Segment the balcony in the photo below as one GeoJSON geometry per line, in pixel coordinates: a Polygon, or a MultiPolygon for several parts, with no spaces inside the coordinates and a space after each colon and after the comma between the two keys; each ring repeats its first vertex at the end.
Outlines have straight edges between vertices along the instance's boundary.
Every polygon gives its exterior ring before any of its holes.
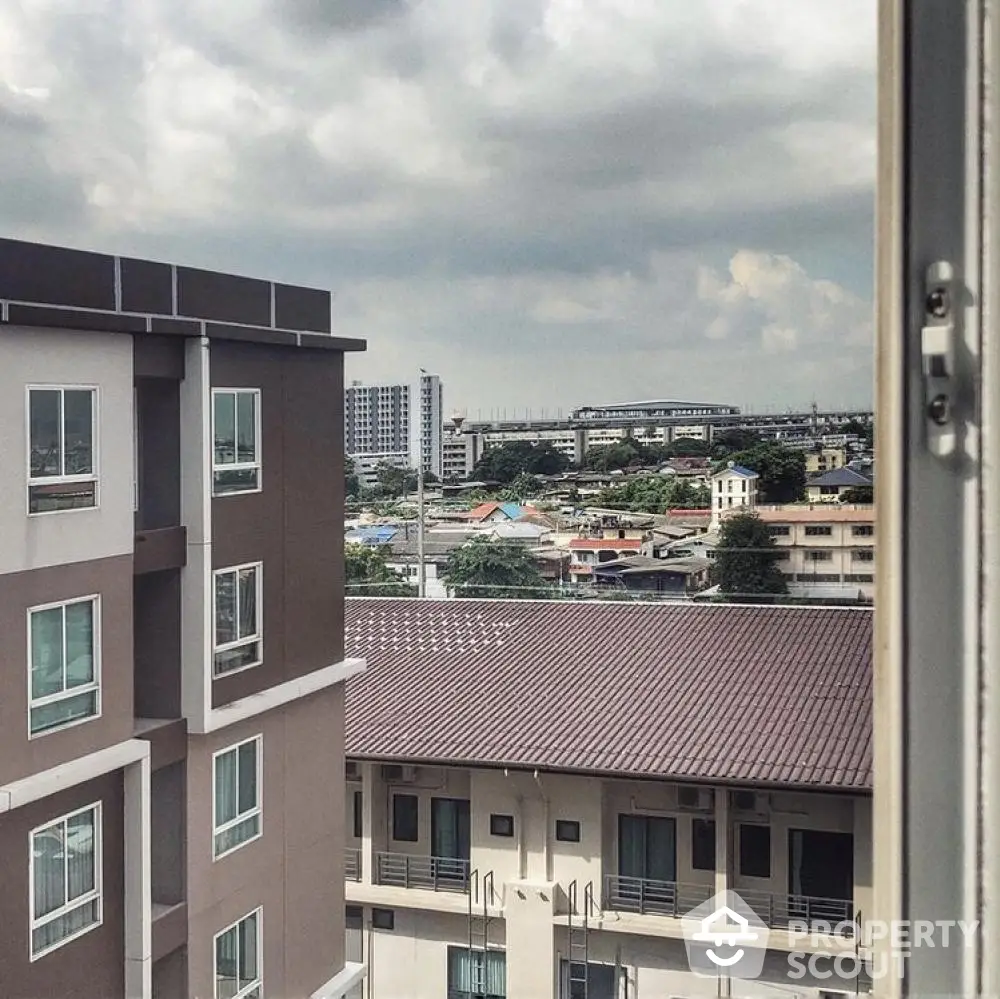
{"type": "Polygon", "coordinates": [[[469,893],[470,877],[470,866],[467,860],[439,857],[380,852],[375,855],[375,883],[391,887],[414,888],[463,893],[469,893]]]}
{"type": "Polygon", "coordinates": [[[679,917],[710,899],[715,893],[714,885],[698,885],[622,876],[606,876],[605,881],[605,894],[603,908],[607,910],[679,917]]]}
{"type": "Polygon", "coordinates": [[[359,882],[361,877],[362,863],[360,848],[347,847],[345,850],[344,865],[345,871],[345,880],[350,881],[359,882]]]}
{"type": "Polygon", "coordinates": [[[770,928],[786,928],[791,923],[805,923],[811,926],[818,924],[828,924],[839,936],[853,936],[856,918],[853,902],[849,900],[825,898],[801,895],[775,894],[749,889],[739,890],[740,896],[770,928]]]}

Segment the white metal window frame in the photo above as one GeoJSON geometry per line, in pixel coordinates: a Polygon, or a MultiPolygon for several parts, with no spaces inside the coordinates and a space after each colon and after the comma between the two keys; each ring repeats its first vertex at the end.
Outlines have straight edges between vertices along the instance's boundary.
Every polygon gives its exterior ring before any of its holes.
{"type": "MultiPolygon", "coordinates": [[[[238,926],[256,916],[256,928],[257,978],[234,995],[231,999],[243,999],[255,989],[261,990],[259,995],[263,996],[263,907],[259,906],[232,923],[214,935],[212,948],[213,958],[213,995],[215,999],[219,999],[218,984],[218,940],[229,932],[236,930],[238,939],[238,926]]],[[[239,955],[237,950],[237,960],[239,963],[239,955]]]]}
{"type": "MultiPolygon", "coordinates": [[[[72,941],[103,925],[104,908],[103,901],[103,803],[98,801],[51,820],[31,830],[28,837],[29,851],[29,961],[33,962],[51,953],[72,941]],[[94,848],[93,853],[94,875],[94,889],[42,917],[35,917],[35,868],[34,845],[36,836],[51,829],[61,823],[65,830],[65,824],[71,819],[89,812],[94,812],[94,848]],[[98,917],[94,922],[71,933],[46,947],[35,952],[33,945],[34,931],[94,901],[97,902],[98,917]]],[[[68,878],[68,865],[64,865],[64,878],[68,878]]]]}
{"type": "Polygon", "coordinates": [[[213,650],[211,671],[213,680],[231,676],[261,665],[263,660],[263,563],[258,561],[212,570],[212,628],[213,650]],[[247,569],[255,569],[256,609],[255,632],[251,635],[242,637],[228,643],[216,644],[217,628],[217,581],[223,575],[236,574],[236,613],[237,627],[239,622],[239,572],[247,569]],[[214,654],[247,646],[255,642],[258,646],[258,654],[255,661],[234,669],[217,672],[214,654]]]}
{"type": "Polygon", "coordinates": [[[91,594],[29,607],[26,613],[27,658],[27,723],[29,740],[37,739],[97,720],[102,716],[102,626],[102,603],[100,594],[91,594]],[[92,604],[93,662],[93,679],[89,684],[64,689],[58,693],[36,698],[32,695],[32,672],[33,660],[32,618],[34,614],[59,608],[63,610],[63,677],[65,685],[66,650],[65,608],[88,602],[92,604]],[[31,716],[33,709],[47,706],[82,694],[95,692],[95,710],[92,714],[35,732],[32,731],[31,716]]]}
{"type": "MultiPolygon", "coordinates": [[[[25,387],[25,444],[26,466],[25,508],[28,517],[36,517],[92,511],[100,507],[100,442],[99,437],[100,387],[92,384],[55,383],[51,384],[31,383],[25,387]],[[31,476],[31,394],[36,391],[58,391],[63,394],[67,391],[89,391],[92,395],[91,418],[92,472],[78,475],[31,476]],[[71,507],[60,510],[30,511],[30,489],[37,486],[84,483],[94,483],[94,502],[91,506],[71,507]]],[[[60,411],[63,417],[60,421],[59,431],[60,467],[65,467],[65,403],[63,398],[60,411]]]]}
{"type": "Polygon", "coordinates": [[[263,735],[259,734],[217,751],[212,755],[212,810],[213,832],[213,862],[228,856],[263,836],[263,735]],[[216,768],[218,760],[231,753],[235,753],[237,761],[237,801],[239,784],[239,748],[252,743],[255,745],[255,776],[256,798],[254,807],[221,825],[216,825],[217,787],[216,768]],[[221,852],[218,851],[218,840],[221,835],[255,815],[258,817],[258,826],[256,834],[221,852]]]}
{"type": "MultiPolygon", "coordinates": [[[[214,387],[211,391],[211,426],[212,430],[211,451],[212,473],[211,489],[213,497],[221,498],[262,492],[262,445],[261,388],[223,387],[214,387]],[[252,395],[254,399],[254,461],[217,464],[215,453],[216,429],[216,399],[223,395],[252,395]],[[217,491],[215,479],[217,473],[225,471],[248,471],[256,469],[256,482],[255,487],[217,491]]],[[[238,435],[238,398],[234,398],[234,433],[238,435]]]]}

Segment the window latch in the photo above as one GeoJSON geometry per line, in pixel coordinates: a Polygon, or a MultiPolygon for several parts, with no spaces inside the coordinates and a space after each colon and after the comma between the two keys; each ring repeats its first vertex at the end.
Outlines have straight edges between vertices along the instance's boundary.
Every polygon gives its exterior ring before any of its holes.
{"type": "Polygon", "coordinates": [[[937,457],[948,457],[954,453],[957,441],[954,411],[955,377],[955,347],[956,335],[955,314],[956,302],[954,269],[949,262],[940,261],[928,266],[925,279],[924,320],[921,332],[921,351],[924,388],[924,410],[928,449],[937,457]]]}

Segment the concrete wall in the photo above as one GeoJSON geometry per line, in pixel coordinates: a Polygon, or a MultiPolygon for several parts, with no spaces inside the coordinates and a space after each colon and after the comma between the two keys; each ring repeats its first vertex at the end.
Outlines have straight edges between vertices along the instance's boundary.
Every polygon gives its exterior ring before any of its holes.
{"type": "Polygon", "coordinates": [[[261,905],[263,909],[263,964],[267,994],[289,999],[302,999],[339,971],[344,964],[343,798],[325,793],[331,774],[343,774],[343,690],[338,686],[210,735],[188,738],[188,890],[190,991],[195,996],[212,996],[213,935],[261,905]],[[263,739],[262,807],[263,836],[215,862],[212,850],[212,753],[259,734],[263,739]]]}
{"type": "Polygon", "coordinates": [[[132,489],[134,460],[132,411],[133,401],[132,337],[105,333],[40,331],[14,327],[4,330],[0,384],[0,496],[0,574],[132,553],[134,541],[132,489]],[[80,386],[97,387],[97,414],[96,467],[98,475],[98,506],[94,508],[26,516],[28,467],[27,385],[80,386]]]}

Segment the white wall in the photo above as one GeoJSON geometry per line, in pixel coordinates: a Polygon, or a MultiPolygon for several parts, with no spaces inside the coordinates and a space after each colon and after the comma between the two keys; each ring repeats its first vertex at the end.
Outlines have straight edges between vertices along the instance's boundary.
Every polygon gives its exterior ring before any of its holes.
{"type": "Polygon", "coordinates": [[[133,485],[133,387],[132,336],[120,334],[46,331],[5,326],[0,351],[0,574],[132,553],[134,544],[133,485]],[[96,386],[98,411],[96,451],[99,507],[27,516],[28,447],[27,442],[27,385],[96,386]]]}

